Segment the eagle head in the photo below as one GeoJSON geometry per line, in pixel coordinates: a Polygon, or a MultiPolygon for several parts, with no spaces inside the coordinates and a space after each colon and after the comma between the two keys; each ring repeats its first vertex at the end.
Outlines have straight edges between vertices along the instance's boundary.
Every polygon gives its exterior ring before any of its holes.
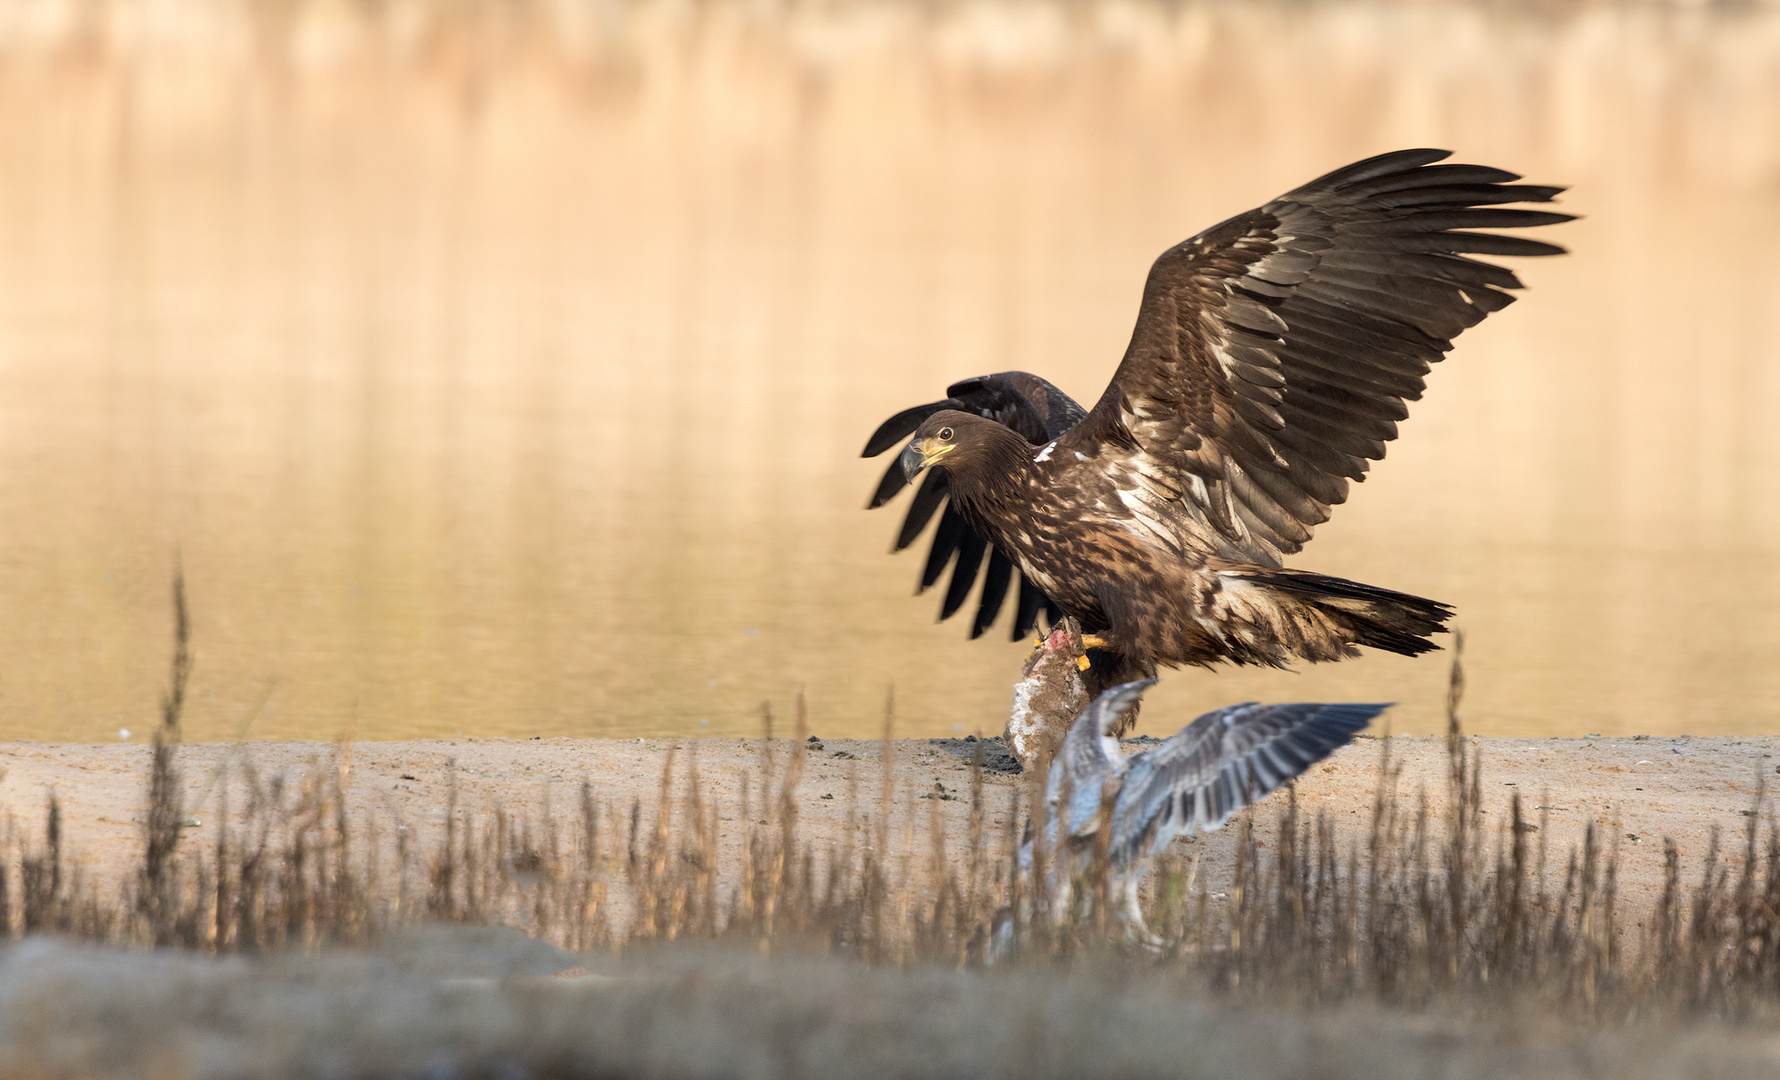
{"type": "Polygon", "coordinates": [[[1021,447],[1025,446],[1025,440],[1011,429],[991,419],[955,410],[943,410],[933,414],[922,423],[899,459],[906,479],[911,481],[923,470],[936,464],[951,468],[982,455],[991,448],[1010,441],[1021,447]]]}

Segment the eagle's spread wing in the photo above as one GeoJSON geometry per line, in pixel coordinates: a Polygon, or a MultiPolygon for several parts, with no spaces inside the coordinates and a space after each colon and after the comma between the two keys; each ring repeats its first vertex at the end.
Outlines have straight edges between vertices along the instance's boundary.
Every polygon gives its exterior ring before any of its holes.
{"type": "Polygon", "coordinates": [[[1298,550],[1393,438],[1431,368],[1461,331],[1511,302],[1520,282],[1509,270],[1463,254],[1548,256],[1564,249],[1534,240],[1467,230],[1536,226],[1571,220],[1568,214],[1502,207],[1496,204],[1549,202],[1562,188],[1512,184],[1516,174],[1473,165],[1431,165],[1449,155],[1440,150],[1407,150],[1351,164],[1165,251],[1150,270],[1133,339],[1111,383],[1088,417],[1058,443],[1112,479],[1128,508],[1148,526],[1189,532],[1221,557],[1267,566],[1298,550]]]}
{"type": "Polygon", "coordinates": [[[1202,716],[1154,750],[1134,755],[1126,761],[1123,782],[1113,811],[1111,844],[1115,859],[1128,862],[1159,851],[1177,832],[1217,829],[1237,810],[1273,791],[1349,741],[1389,705],[1312,703],[1265,705],[1249,703],[1220,709],[1202,716]]]}
{"type": "MultiPolygon", "coordinates": [[[[1011,634],[1016,641],[1032,631],[1042,611],[1053,621],[1061,617],[1054,604],[1000,552],[994,550],[950,507],[944,470],[931,470],[917,490],[893,548],[899,551],[910,545],[938,510],[940,518],[921,577],[920,592],[936,583],[955,553],[957,557],[939,618],[948,619],[962,606],[987,556],[988,564],[970,637],[979,637],[996,619],[1014,577],[1019,579],[1018,607],[1011,634]]],[[[1078,403],[1048,381],[1024,372],[1006,372],[960,381],[947,388],[947,399],[906,409],[889,418],[872,434],[861,456],[874,457],[905,439],[931,414],[948,409],[971,412],[1002,423],[1036,445],[1050,442],[1088,415],[1078,403]]],[[[871,509],[884,504],[907,484],[894,457],[869,502],[871,509]]]]}

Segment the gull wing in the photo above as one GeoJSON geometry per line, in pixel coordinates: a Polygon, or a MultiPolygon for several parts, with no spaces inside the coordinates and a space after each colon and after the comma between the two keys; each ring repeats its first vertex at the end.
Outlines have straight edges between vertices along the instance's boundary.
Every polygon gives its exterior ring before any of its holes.
{"type": "Polygon", "coordinates": [[[1307,768],[1349,742],[1390,704],[1303,703],[1270,705],[1244,703],[1205,714],[1153,750],[1134,755],[1125,762],[1123,783],[1114,808],[1112,846],[1114,861],[1128,862],[1159,852],[1177,832],[1195,833],[1218,828],[1235,812],[1302,774],[1307,768]]]}

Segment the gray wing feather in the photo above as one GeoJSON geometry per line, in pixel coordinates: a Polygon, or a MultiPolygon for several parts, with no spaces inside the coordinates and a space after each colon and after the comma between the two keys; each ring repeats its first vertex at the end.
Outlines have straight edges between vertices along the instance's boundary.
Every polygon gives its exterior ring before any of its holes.
{"type": "Polygon", "coordinates": [[[1094,700],[1073,723],[1058,751],[1047,779],[1047,800],[1055,816],[1065,785],[1069,790],[1069,806],[1062,814],[1067,834],[1076,837],[1090,836],[1095,832],[1104,784],[1121,770],[1127,760],[1109,753],[1105,732],[1109,724],[1135,704],[1155,678],[1125,683],[1105,691],[1094,700]]]}
{"type": "Polygon", "coordinates": [[[1126,761],[1123,785],[1114,807],[1112,844],[1115,861],[1130,861],[1159,851],[1175,833],[1207,831],[1221,826],[1231,814],[1285,784],[1346,743],[1390,705],[1309,703],[1266,705],[1250,703],[1223,708],[1204,715],[1154,750],[1134,755],[1126,761]]]}

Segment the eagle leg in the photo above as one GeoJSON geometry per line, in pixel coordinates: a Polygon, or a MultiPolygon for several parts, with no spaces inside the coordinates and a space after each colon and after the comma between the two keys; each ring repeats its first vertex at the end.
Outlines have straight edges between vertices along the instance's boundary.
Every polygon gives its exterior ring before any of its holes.
{"type": "Polygon", "coordinates": [[[1092,634],[1082,634],[1078,642],[1083,653],[1076,659],[1076,664],[1079,671],[1088,671],[1092,665],[1092,660],[1087,654],[1087,649],[1106,650],[1111,649],[1111,643],[1105,638],[1092,634]]]}

